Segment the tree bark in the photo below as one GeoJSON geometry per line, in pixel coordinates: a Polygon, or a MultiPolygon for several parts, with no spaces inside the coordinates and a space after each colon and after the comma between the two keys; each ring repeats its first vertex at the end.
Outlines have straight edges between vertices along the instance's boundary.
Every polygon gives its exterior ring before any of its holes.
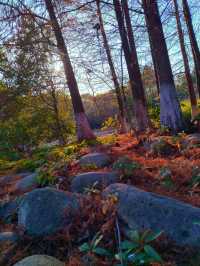
{"type": "Polygon", "coordinates": [[[164,35],[160,17],[158,8],[157,1],[153,0],[142,0],[145,17],[149,35],[152,42],[152,46],[156,60],[157,74],[158,74],[160,93],[160,119],[161,125],[168,128],[174,132],[174,133],[179,131],[183,129],[183,123],[181,110],[179,102],[177,96],[171,67],[168,53],[164,35]]]}
{"type": "Polygon", "coordinates": [[[52,81],[50,81],[51,89],[51,94],[53,102],[53,106],[54,114],[56,125],[56,135],[59,141],[60,146],[61,145],[65,144],[65,140],[63,135],[62,128],[59,117],[58,103],[55,90],[54,85],[52,81]]]}
{"type": "Polygon", "coordinates": [[[112,78],[115,89],[116,94],[119,108],[119,121],[121,125],[121,130],[120,128],[121,133],[126,133],[127,131],[126,118],[125,114],[125,110],[123,101],[120,89],[120,86],[115,69],[109,45],[104,27],[103,19],[101,11],[100,2],[100,0],[96,0],[97,8],[97,12],[99,19],[99,23],[102,36],[103,40],[104,47],[106,52],[108,63],[109,65],[112,78]]]}
{"type": "MultiPolygon", "coordinates": [[[[136,130],[142,131],[146,129],[149,125],[149,121],[147,111],[146,101],[139,67],[135,45],[133,34],[130,34],[132,30],[131,28],[131,24],[126,21],[128,23],[127,28],[127,32],[125,27],[121,4],[119,0],[113,0],[114,7],[118,24],[119,31],[121,39],[128,71],[130,82],[134,103],[134,110],[136,121],[136,130]],[[128,30],[128,35],[127,33],[128,30]]],[[[126,1],[123,2],[123,8],[127,5],[126,1]]],[[[128,20],[130,20],[129,12],[128,14],[128,20]]]]}
{"type": "Polygon", "coordinates": [[[197,88],[200,98],[200,52],[197,41],[194,31],[192,21],[192,19],[189,7],[187,0],[182,0],[183,10],[186,23],[188,31],[190,41],[191,45],[194,62],[196,75],[197,84],[197,88]]]}
{"type": "Polygon", "coordinates": [[[151,52],[153,65],[154,69],[156,84],[157,93],[158,97],[160,93],[159,83],[158,72],[157,73],[156,58],[155,53],[153,49],[152,40],[150,38],[150,34],[149,36],[149,40],[151,52]]]}
{"type": "Polygon", "coordinates": [[[177,30],[179,38],[180,46],[182,54],[184,64],[186,80],[187,80],[188,89],[190,97],[191,107],[191,113],[193,119],[198,113],[197,102],[197,101],[195,92],[191,75],[190,68],[188,60],[187,53],[185,47],[184,35],[183,34],[181,23],[179,12],[179,8],[178,5],[177,0],[174,0],[175,16],[176,16],[177,30]]]}
{"type": "Polygon", "coordinates": [[[60,26],[56,17],[53,5],[51,0],[45,0],[46,7],[49,14],[49,15],[54,33],[56,38],[58,48],[62,62],[63,62],[64,70],[72,102],[74,113],[76,123],[77,133],[77,137],[79,141],[86,139],[94,139],[95,137],[90,126],[86,115],[84,109],[77,83],[73,70],[67,49],[64,40],[60,26]]]}

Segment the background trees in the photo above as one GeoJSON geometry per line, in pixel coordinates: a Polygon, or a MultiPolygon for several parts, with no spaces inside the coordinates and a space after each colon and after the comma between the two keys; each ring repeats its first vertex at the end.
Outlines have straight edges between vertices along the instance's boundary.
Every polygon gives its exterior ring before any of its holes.
{"type": "MultiPolygon", "coordinates": [[[[149,125],[149,115],[152,120],[152,109],[161,110],[161,124],[175,131],[180,130],[183,126],[179,100],[188,99],[188,83],[190,88],[189,92],[193,107],[197,105],[195,101],[198,85],[195,81],[195,69],[198,82],[198,44],[199,36],[198,32],[199,20],[195,17],[198,4],[191,1],[178,1],[180,22],[184,38],[182,42],[182,53],[188,55],[188,65],[185,55],[183,60],[178,41],[180,37],[180,26],[178,34],[175,22],[173,2],[157,1],[158,6],[152,1],[143,1],[143,5],[135,1],[85,1],[56,1],[50,0],[33,2],[4,0],[0,2],[0,43],[1,101],[0,114],[2,128],[6,119],[12,119],[16,121],[17,117],[23,110],[23,106],[17,103],[31,99],[30,103],[34,105],[32,109],[24,104],[24,109],[26,114],[30,113],[30,118],[36,111],[33,98],[38,105],[38,112],[42,114],[41,105],[47,114],[52,116],[50,120],[42,120],[44,124],[51,120],[48,133],[40,133],[40,139],[36,133],[37,143],[45,141],[58,140],[62,143],[72,138],[68,135],[74,132],[74,124],[77,130],[78,140],[94,138],[91,127],[100,127],[104,120],[111,116],[115,118],[118,113],[123,128],[125,128],[125,116],[130,118],[133,129],[145,130],[149,125]],[[185,80],[184,73],[191,73],[191,77],[187,74],[185,80]],[[148,14],[154,11],[154,17],[148,14]],[[148,106],[150,111],[148,116],[148,106]],[[15,109],[15,119],[13,113],[15,109]]],[[[36,119],[32,126],[36,129],[40,120],[36,119]]],[[[197,112],[193,112],[194,118],[197,112]]]]}

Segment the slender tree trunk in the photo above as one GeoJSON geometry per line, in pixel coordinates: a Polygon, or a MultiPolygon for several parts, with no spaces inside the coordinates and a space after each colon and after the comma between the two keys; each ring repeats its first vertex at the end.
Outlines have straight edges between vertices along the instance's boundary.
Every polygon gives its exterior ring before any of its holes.
{"type": "Polygon", "coordinates": [[[156,63],[156,58],[152,43],[152,39],[151,41],[150,36],[149,34],[149,40],[150,46],[152,57],[152,58],[154,69],[156,84],[157,93],[158,97],[160,93],[159,83],[159,80],[158,75],[156,63]]]}
{"type": "Polygon", "coordinates": [[[106,52],[108,63],[109,65],[112,78],[116,93],[119,109],[119,121],[121,125],[121,132],[123,133],[127,132],[127,127],[126,123],[125,110],[123,101],[120,89],[120,86],[115,69],[111,54],[110,48],[108,42],[104,26],[101,10],[100,4],[100,0],[96,0],[97,8],[97,12],[99,19],[100,28],[103,40],[104,47],[106,52]]]}
{"type": "MultiPolygon", "coordinates": [[[[146,129],[149,125],[149,121],[147,113],[147,109],[143,86],[137,56],[134,40],[133,36],[129,36],[129,37],[133,38],[129,40],[127,36],[127,32],[125,28],[124,21],[121,4],[119,0],[113,0],[119,31],[121,38],[122,42],[122,46],[123,48],[129,76],[134,102],[134,109],[136,121],[136,124],[137,130],[142,131],[146,129]],[[131,46],[130,48],[130,44],[131,42],[131,46]]],[[[128,25],[129,29],[129,34],[131,25],[129,23],[128,25]]]]}
{"type": "Polygon", "coordinates": [[[189,35],[190,41],[191,44],[194,61],[196,74],[197,83],[197,87],[199,95],[200,98],[200,52],[197,41],[194,31],[192,21],[192,19],[189,7],[187,0],[182,0],[183,10],[186,23],[189,35]]]}
{"type": "Polygon", "coordinates": [[[177,30],[179,38],[180,45],[183,59],[185,71],[185,74],[187,82],[190,97],[191,105],[191,110],[192,118],[193,118],[198,114],[197,101],[195,92],[191,75],[188,59],[187,54],[185,47],[184,35],[183,34],[180,18],[178,5],[177,0],[174,0],[175,16],[176,16],[177,30]]]}
{"type": "Polygon", "coordinates": [[[56,17],[53,5],[51,0],[45,0],[47,11],[48,11],[52,26],[56,38],[57,44],[57,45],[64,68],[66,78],[71,97],[76,123],[77,133],[77,137],[79,141],[86,139],[91,139],[95,138],[90,126],[86,115],[84,109],[80,94],[79,92],[77,83],[73,70],[69,56],[63,37],[59,24],[56,17]]]}
{"type": "Polygon", "coordinates": [[[53,102],[53,106],[55,119],[56,125],[56,134],[59,141],[60,146],[61,145],[65,144],[65,140],[62,132],[62,128],[59,117],[58,103],[55,90],[53,83],[52,81],[51,84],[51,94],[53,102]]]}
{"type": "Polygon", "coordinates": [[[174,132],[177,132],[183,128],[183,123],[181,110],[179,102],[177,96],[171,67],[168,53],[164,35],[160,17],[158,8],[157,1],[151,0],[142,0],[148,32],[152,41],[152,47],[155,54],[157,71],[158,75],[160,92],[160,119],[161,125],[166,127],[170,129],[174,132]]]}

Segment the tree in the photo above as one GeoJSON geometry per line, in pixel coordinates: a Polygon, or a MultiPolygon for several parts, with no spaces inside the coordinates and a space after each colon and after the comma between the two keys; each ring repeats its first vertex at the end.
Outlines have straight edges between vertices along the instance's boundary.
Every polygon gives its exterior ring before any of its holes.
{"type": "Polygon", "coordinates": [[[187,0],[182,0],[183,10],[186,23],[188,31],[190,41],[191,45],[194,62],[196,75],[197,85],[198,92],[200,98],[200,52],[196,38],[193,27],[191,14],[190,11],[189,6],[187,0]]]}
{"type": "Polygon", "coordinates": [[[146,129],[149,125],[149,121],[147,112],[147,108],[144,90],[142,82],[140,70],[137,55],[134,38],[128,9],[128,5],[127,1],[123,0],[121,5],[120,0],[113,1],[116,16],[118,24],[118,27],[121,39],[128,71],[130,81],[130,85],[132,92],[134,103],[134,110],[136,121],[136,126],[137,130],[142,131],[146,129]],[[126,28],[124,22],[123,11],[126,19],[126,28]],[[123,10],[121,9],[123,5],[123,10]],[[126,29],[127,26],[127,31],[126,29]]]}
{"type": "Polygon", "coordinates": [[[104,27],[103,19],[101,11],[100,2],[100,0],[96,0],[97,8],[97,12],[99,19],[99,23],[98,25],[97,23],[97,27],[99,24],[100,28],[103,40],[104,47],[106,52],[108,63],[109,65],[112,78],[115,89],[116,94],[119,107],[119,119],[121,126],[121,132],[125,133],[126,132],[127,132],[126,118],[125,113],[125,109],[122,97],[120,90],[120,86],[117,75],[115,69],[111,53],[105,30],[104,27]]]}
{"type": "Polygon", "coordinates": [[[160,95],[160,119],[161,125],[170,129],[174,132],[180,131],[183,127],[182,115],[179,103],[177,97],[173,76],[166,44],[163,30],[160,16],[158,8],[157,2],[153,0],[142,0],[145,15],[146,23],[152,44],[152,47],[154,51],[154,55],[156,60],[156,67],[159,81],[160,95]]]}
{"type": "Polygon", "coordinates": [[[177,30],[179,38],[180,46],[182,54],[184,65],[185,70],[185,74],[187,82],[189,94],[190,95],[191,109],[192,118],[193,118],[198,114],[197,101],[195,92],[193,84],[192,77],[190,72],[190,68],[188,60],[187,53],[185,48],[185,44],[184,37],[181,24],[178,5],[177,0],[174,0],[175,15],[176,19],[177,26],[177,30]]]}
{"type": "Polygon", "coordinates": [[[45,0],[46,7],[50,17],[51,25],[53,29],[57,43],[57,45],[62,62],[63,62],[64,70],[72,102],[74,113],[76,123],[77,133],[77,137],[79,141],[86,139],[94,139],[95,137],[92,131],[90,126],[86,115],[84,109],[80,94],[77,83],[72,66],[66,45],[63,37],[62,32],[57,19],[54,9],[54,7],[51,0],[45,0]]]}

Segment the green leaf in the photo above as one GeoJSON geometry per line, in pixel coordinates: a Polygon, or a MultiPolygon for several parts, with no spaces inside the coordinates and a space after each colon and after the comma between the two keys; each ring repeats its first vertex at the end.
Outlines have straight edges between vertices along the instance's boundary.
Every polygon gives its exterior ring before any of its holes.
{"type": "Polygon", "coordinates": [[[130,262],[139,262],[144,260],[145,262],[145,257],[146,257],[145,253],[141,252],[139,253],[137,253],[133,254],[135,253],[129,254],[128,259],[130,262]]]}
{"type": "Polygon", "coordinates": [[[154,259],[155,261],[162,262],[162,259],[155,249],[153,248],[149,245],[145,245],[144,248],[144,249],[147,254],[148,255],[154,259]]]}
{"type": "Polygon", "coordinates": [[[122,241],[120,246],[122,250],[127,250],[132,249],[130,250],[137,248],[138,246],[138,244],[127,240],[123,241],[122,241]]]}
{"type": "Polygon", "coordinates": [[[112,257],[112,253],[105,249],[100,247],[97,247],[93,249],[93,252],[98,255],[109,257],[112,257]]]}
{"type": "Polygon", "coordinates": [[[139,232],[136,230],[135,231],[131,231],[130,234],[130,236],[131,240],[132,240],[138,243],[140,240],[139,232]]]}
{"type": "Polygon", "coordinates": [[[90,249],[90,247],[88,243],[85,243],[83,244],[79,247],[79,250],[82,252],[88,252],[90,249]]]}
{"type": "Polygon", "coordinates": [[[164,231],[159,231],[157,232],[148,234],[145,238],[145,242],[147,242],[147,243],[151,242],[155,240],[159,237],[160,237],[160,236],[163,232],[164,231]]]}
{"type": "Polygon", "coordinates": [[[121,252],[117,254],[115,254],[115,259],[120,261],[123,260],[121,261],[126,261],[127,259],[128,254],[125,252],[121,252]]]}
{"type": "Polygon", "coordinates": [[[92,242],[93,244],[92,245],[94,248],[97,247],[97,246],[102,239],[103,237],[103,235],[99,235],[99,233],[97,233],[97,235],[93,238],[92,242]]]}
{"type": "Polygon", "coordinates": [[[196,225],[199,225],[200,227],[200,221],[195,222],[192,224],[196,225]]]}

